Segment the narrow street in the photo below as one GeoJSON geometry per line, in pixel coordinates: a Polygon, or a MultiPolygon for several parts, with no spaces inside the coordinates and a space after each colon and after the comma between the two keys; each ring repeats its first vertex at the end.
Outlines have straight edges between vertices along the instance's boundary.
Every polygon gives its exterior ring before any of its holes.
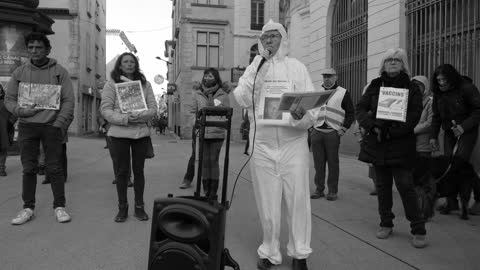
{"type": "MultiPolygon", "coordinates": [[[[0,269],[5,270],[28,270],[32,269],[59,270],[92,270],[103,269],[120,270],[147,269],[148,250],[151,222],[140,222],[134,218],[131,210],[127,222],[120,224],[113,221],[117,208],[115,185],[111,183],[113,179],[112,164],[103,139],[96,137],[71,137],[68,146],[69,177],[66,187],[67,207],[73,219],[69,224],[56,223],[53,213],[50,186],[40,184],[43,176],[39,177],[37,188],[37,201],[34,220],[21,226],[10,226],[11,219],[21,208],[21,167],[19,155],[7,159],[7,177],[0,178],[0,269]]],[[[352,156],[341,156],[339,199],[333,202],[322,199],[312,201],[312,254],[308,261],[311,270],[328,269],[342,270],[361,269],[479,269],[480,261],[477,248],[480,241],[480,217],[473,215],[469,221],[460,220],[456,211],[450,216],[436,215],[431,223],[427,224],[429,247],[420,250],[411,247],[409,229],[398,194],[395,190],[394,212],[397,216],[393,236],[387,240],[380,240],[374,237],[379,221],[376,209],[376,198],[369,195],[373,183],[366,177],[367,167],[352,156]]],[[[232,205],[228,213],[225,245],[240,265],[242,270],[256,270],[256,250],[262,238],[249,172],[247,166],[238,180],[232,205]]],[[[152,135],[156,157],[147,161],[145,169],[146,180],[145,197],[147,212],[151,216],[153,200],[158,197],[165,197],[169,194],[184,195],[193,193],[193,188],[182,190],[178,188],[184,174],[191,148],[191,140],[178,140],[173,137],[161,135],[152,135]]],[[[247,158],[243,153],[243,144],[234,141],[231,146],[229,184],[230,195],[236,176],[247,158]]],[[[283,265],[274,269],[289,270],[291,261],[286,255],[286,222],[282,223],[282,252],[285,256],[283,265]]],[[[129,189],[129,203],[133,206],[133,190],[129,189]]]]}

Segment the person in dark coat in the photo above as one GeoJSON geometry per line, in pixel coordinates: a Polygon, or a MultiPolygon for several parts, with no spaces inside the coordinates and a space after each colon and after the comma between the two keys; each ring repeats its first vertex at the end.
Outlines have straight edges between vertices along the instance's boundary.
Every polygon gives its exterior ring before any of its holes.
{"type": "Polygon", "coordinates": [[[384,55],[380,67],[380,77],[373,80],[358,103],[356,109],[356,116],[360,126],[367,132],[361,143],[361,149],[358,160],[373,164],[376,174],[380,220],[380,229],[375,236],[380,239],[387,239],[392,233],[394,215],[392,211],[393,200],[392,195],[392,185],[394,180],[405,210],[406,216],[410,223],[413,247],[422,248],[426,246],[426,237],[425,220],[421,213],[414,187],[412,169],[414,164],[416,152],[416,137],[414,133],[414,128],[419,121],[422,111],[422,94],[417,86],[410,81],[410,74],[406,54],[403,49],[388,49],[384,55]],[[390,87],[408,90],[408,102],[405,121],[384,120],[377,118],[377,109],[379,98],[379,92],[382,87],[390,87]]]}
{"type": "Polygon", "coordinates": [[[9,146],[13,143],[14,131],[14,125],[17,119],[6,109],[4,102],[5,92],[2,85],[0,83],[0,176],[7,176],[6,169],[6,164],[5,166],[9,146]]]}
{"type": "MultiPolygon", "coordinates": [[[[451,64],[442,64],[436,68],[431,79],[433,98],[432,109],[433,113],[432,122],[432,129],[430,143],[434,151],[439,149],[438,140],[438,136],[441,126],[445,132],[444,135],[444,152],[445,156],[454,156],[456,174],[458,179],[477,178],[474,172],[470,159],[478,136],[478,129],[480,122],[480,93],[474,84],[470,81],[462,77],[456,69],[451,64]],[[454,154],[454,147],[457,142],[457,150],[454,154]]],[[[447,202],[439,209],[441,214],[447,214],[452,210],[459,209],[456,193],[447,198],[447,202]]]]}

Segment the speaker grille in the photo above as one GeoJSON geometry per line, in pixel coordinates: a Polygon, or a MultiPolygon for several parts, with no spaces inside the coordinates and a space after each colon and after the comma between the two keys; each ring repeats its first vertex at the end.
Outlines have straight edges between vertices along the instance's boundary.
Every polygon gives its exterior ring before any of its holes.
{"type": "Polygon", "coordinates": [[[210,227],[210,225],[204,214],[191,206],[178,204],[174,204],[164,208],[158,215],[158,227],[166,236],[177,241],[191,243],[207,238],[210,227]]]}
{"type": "Polygon", "coordinates": [[[155,270],[174,270],[178,269],[185,270],[207,270],[207,265],[206,267],[205,262],[208,258],[207,254],[206,254],[192,246],[176,242],[168,242],[168,243],[161,245],[159,249],[155,253],[154,257],[148,269],[155,270]]]}

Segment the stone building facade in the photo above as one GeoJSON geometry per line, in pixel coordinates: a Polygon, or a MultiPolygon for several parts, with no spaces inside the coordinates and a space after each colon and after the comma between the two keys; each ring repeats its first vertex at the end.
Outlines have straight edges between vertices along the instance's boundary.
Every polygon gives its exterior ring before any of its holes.
{"type": "MultiPolygon", "coordinates": [[[[172,40],[165,42],[165,57],[169,58],[168,82],[175,85],[176,91],[167,97],[169,114],[169,126],[179,136],[183,138],[190,138],[192,125],[194,116],[191,112],[193,82],[202,80],[203,72],[207,67],[214,67],[218,69],[222,80],[231,82],[234,88],[245,68],[256,53],[255,46],[263,25],[270,17],[278,22],[279,14],[279,0],[265,1],[261,0],[247,1],[223,0],[191,0],[179,1],[173,0],[173,18],[172,40]]],[[[243,118],[243,112],[234,99],[233,95],[230,95],[230,102],[234,110],[232,122],[232,140],[241,140],[240,127],[243,118]]]]}
{"type": "Polygon", "coordinates": [[[39,10],[51,17],[55,22],[52,27],[55,34],[49,36],[52,46],[51,57],[55,59],[69,71],[74,89],[76,103],[74,119],[68,131],[75,134],[85,134],[96,132],[98,128],[96,119],[97,115],[97,109],[100,103],[99,89],[102,89],[106,79],[105,63],[106,47],[106,0],[40,0],[39,10]]]}

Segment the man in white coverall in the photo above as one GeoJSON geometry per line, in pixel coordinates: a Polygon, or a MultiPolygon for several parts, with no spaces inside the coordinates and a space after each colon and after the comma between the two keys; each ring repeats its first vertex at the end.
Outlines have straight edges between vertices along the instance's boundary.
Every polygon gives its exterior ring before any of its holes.
{"type": "Polygon", "coordinates": [[[297,92],[314,91],[309,74],[305,66],[297,60],[287,57],[288,40],[286,32],[282,25],[271,20],[263,27],[259,45],[260,55],[256,56],[239,81],[238,86],[233,93],[240,106],[247,108],[250,119],[250,144],[253,148],[252,153],[252,161],[250,165],[256,201],[263,230],[263,241],[258,250],[259,259],[257,265],[258,269],[269,269],[282,263],[279,238],[280,232],[282,195],[286,202],[289,230],[289,241],[287,247],[287,255],[293,258],[293,270],[307,270],[306,259],[312,251],[310,247],[311,233],[311,210],[309,196],[309,151],[307,141],[307,129],[314,124],[313,115],[302,108],[282,114],[285,121],[274,120],[267,124],[263,120],[264,113],[259,108],[262,97],[269,89],[280,89],[284,92],[297,92]],[[280,87],[271,86],[280,81],[285,83],[280,87]],[[252,93],[254,93],[254,104],[252,100],[252,93]],[[255,109],[255,119],[252,117],[255,109]],[[264,62],[259,70],[259,65],[264,62]]]}

